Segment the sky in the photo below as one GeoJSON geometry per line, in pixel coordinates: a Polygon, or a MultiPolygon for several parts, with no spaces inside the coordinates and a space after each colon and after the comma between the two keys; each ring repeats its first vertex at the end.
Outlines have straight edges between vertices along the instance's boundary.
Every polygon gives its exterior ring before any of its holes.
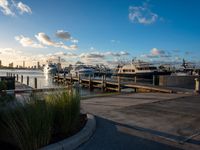
{"type": "Polygon", "coordinates": [[[5,66],[12,62],[16,65],[22,65],[23,60],[28,65],[34,65],[37,61],[44,63],[48,60],[57,61],[60,56],[63,64],[68,64],[80,61],[90,64],[94,64],[103,63],[107,65],[117,64],[121,61],[129,61],[133,58],[141,59],[146,61],[166,63],[174,63],[181,62],[183,58],[189,61],[199,63],[200,49],[200,13],[199,8],[200,4],[200,0],[0,0],[0,59],[5,66]]]}

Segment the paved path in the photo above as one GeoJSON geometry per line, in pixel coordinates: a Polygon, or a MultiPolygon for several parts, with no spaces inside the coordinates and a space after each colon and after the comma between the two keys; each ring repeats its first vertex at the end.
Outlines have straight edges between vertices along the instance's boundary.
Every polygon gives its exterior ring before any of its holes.
{"type": "Polygon", "coordinates": [[[178,149],[200,149],[200,140],[198,136],[191,140],[187,141],[184,145],[178,143],[187,137],[197,132],[200,124],[200,116],[199,118],[200,110],[200,96],[192,96],[180,94],[172,94],[150,93],[136,93],[138,94],[119,95],[110,97],[94,98],[82,101],[82,106],[83,110],[87,112],[92,113],[97,116],[97,129],[93,137],[86,143],[79,148],[79,150],[86,150],[90,149],[105,150],[109,149],[110,150],[114,149],[118,150],[129,149],[144,150],[149,149],[158,150],[162,149],[163,150],[171,149],[169,150],[178,149]]]}
{"type": "Polygon", "coordinates": [[[125,133],[119,131],[117,126],[120,126],[111,121],[98,117],[96,118],[97,124],[97,129],[95,132],[94,136],[86,143],[79,148],[77,149],[80,150],[178,150],[178,148],[176,148],[163,144],[149,140],[147,140],[147,139],[125,133]]]}

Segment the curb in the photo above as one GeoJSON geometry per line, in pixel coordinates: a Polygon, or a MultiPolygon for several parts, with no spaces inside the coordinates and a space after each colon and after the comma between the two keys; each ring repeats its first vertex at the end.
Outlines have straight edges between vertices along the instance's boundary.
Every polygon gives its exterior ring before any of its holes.
{"type": "Polygon", "coordinates": [[[96,128],[96,121],[94,116],[90,114],[87,114],[87,119],[88,119],[86,124],[82,130],[76,134],[69,138],[63,140],[54,144],[51,144],[47,146],[40,149],[41,150],[73,150],[78,147],[82,144],[86,142],[93,134],[96,128]]]}

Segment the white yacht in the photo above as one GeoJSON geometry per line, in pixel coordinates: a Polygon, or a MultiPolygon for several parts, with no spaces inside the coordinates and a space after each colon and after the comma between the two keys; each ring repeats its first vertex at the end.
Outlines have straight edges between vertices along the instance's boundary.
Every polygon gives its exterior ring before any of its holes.
{"type": "Polygon", "coordinates": [[[152,77],[152,75],[168,75],[172,73],[167,71],[162,71],[160,70],[155,66],[147,62],[146,62],[139,60],[135,60],[133,59],[131,63],[118,68],[117,73],[117,75],[122,76],[129,77],[133,76],[148,77],[152,77]]]}
{"type": "Polygon", "coordinates": [[[47,74],[55,74],[57,72],[57,68],[56,65],[49,63],[45,65],[43,69],[43,72],[47,74]]]}
{"type": "Polygon", "coordinates": [[[79,76],[77,75],[84,76],[89,76],[89,75],[93,76],[95,71],[94,70],[93,68],[88,67],[84,65],[77,65],[79,66],[74,66],[72,70],[70,72],[71,75],[74,76],[79,76]]]}

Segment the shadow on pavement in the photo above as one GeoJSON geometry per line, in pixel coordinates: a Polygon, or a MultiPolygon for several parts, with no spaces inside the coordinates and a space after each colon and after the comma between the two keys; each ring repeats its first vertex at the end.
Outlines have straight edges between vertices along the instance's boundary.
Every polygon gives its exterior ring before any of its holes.
{"type": "MultiPolygon", "coordinates": [[[[136,129],[136,127],[134,127],[121,124],[96,116],[96,121],[97,125],[96,130],[92,138],[87,142],[78,148],[78,150],[134,150],[178,150],[180,149],[171,146],[153,141],[136,136],[128,134],[121,132],[117,129],[117,126],[121,126],[136,129]]],[[[142,128],[139,130],[149,130],[147,129],[142,129],[142,128]]],[[[147,131],[150,132],[157,132],[155,131],[147,131]]],[[[156,134],[160,134],[162,133],[158,133],[156,134]]]]}

